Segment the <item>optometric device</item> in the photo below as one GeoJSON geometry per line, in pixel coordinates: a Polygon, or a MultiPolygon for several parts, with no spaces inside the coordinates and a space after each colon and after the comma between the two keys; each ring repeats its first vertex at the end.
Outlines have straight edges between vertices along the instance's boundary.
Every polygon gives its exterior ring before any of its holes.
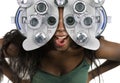
{"type": "Polygon", "coordinates": [[[98,49],[100,45],[99,40],[95,37],[98,37],[104,30],[106,26],[107,22],[107,16],[104,8],[103,7],[104,0],[98,0],[97,2],[93,0],[27,0],[26,2],[23,0],[17,0],[19,7],[16,13],[15,18],[15,23],[17,27],[17,28],[26,38],[23,42],[23,48],[26,50],[33,50],[39,48],[47,43],[53,36],[54,35],[58,25],[59,17],[58,7],[64,7],[64,23],[66,30],[71,38],[79,45],[85,48],[93,50],[97,50],[98,49]]]}

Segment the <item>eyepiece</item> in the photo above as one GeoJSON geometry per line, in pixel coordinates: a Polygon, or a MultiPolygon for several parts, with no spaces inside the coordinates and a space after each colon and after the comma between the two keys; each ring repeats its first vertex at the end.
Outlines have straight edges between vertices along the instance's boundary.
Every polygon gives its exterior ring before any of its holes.
{"type": "Polygon", "coordinates": [[[86,7],[84,2],[78,1],[74,3],[73,8],[76,14],[77,13],[83,13],[85,11],[86,7]]]}
{"type": "Polygon", "coordinates": [[[48,10],[48,6],[46,2],[44,1],[39,1],[35,6],[35,11],[36,9],[37,13],[41,14],[45,14],[48,10]]]}

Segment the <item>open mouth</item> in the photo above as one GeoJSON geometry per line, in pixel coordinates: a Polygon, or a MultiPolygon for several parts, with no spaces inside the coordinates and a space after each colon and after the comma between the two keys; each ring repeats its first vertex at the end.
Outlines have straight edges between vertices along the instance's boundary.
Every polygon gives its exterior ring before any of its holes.
{"type": "Polygon", "coordinates": [[[58,47],[62,47],[66,45],[67,44],[67,40],[68,36],[56,36],[55,41],[56,46],[58,47]]]}

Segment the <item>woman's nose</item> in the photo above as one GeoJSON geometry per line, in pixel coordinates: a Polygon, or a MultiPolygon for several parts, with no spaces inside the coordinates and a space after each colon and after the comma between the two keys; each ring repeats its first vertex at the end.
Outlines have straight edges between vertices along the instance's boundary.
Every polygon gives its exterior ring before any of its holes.
{"type": "Polygon", "coordinates": [[[57,30],[63,31],[64,30],[65,30],[64,22],[63,15],[63,8],[59,8],[59,22],[57,30]]]}
{"type": "Polygon", "coordinates": [[[65,29],[64,25],[63,20],[59,20],[59,22],[57,30],[64,31],[65,29]]]}

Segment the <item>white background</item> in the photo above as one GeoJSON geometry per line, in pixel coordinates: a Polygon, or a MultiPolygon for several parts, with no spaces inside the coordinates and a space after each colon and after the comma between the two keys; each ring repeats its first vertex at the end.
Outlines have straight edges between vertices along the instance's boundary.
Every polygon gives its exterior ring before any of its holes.
{"type": "MultiPolygon", "coordinates": [[[[105,30],[102,35],[104,35],[105,39],[119,43],[120,43],[120,30],[119,32],[120,28],[119,30],[120,26],[120,9],[119,11],[120,5],[120,0],[106,0],[103,6],[104,6],[105,9],[107,13],[107,15],[112,17],[111,22],[112,23],[107,24],[107,26],[105,30]]],[[[13,23],[12,25],[11,18],[12,17],[14,16],[16,11],[18,7],[17,0],[1,0],[0,5],[0,37],[4,36],[4,34],[14,28],[15,28],[15,26],[13,23]]],[[[104,80],[104,82],[102,81],[101,83],[112,83],[116,82],[119,83],[120,81],[120,66],[118,66],[118,67],[107,72],[102,75],[102,76],[104,80]]],[[[9,82],[5,80],[8,78],[5,77],[2,83],[6,83],[9,82]]],[[[91,81],[91,83],[98,83],[97,78],[96,81],[94,80],[91,81]]]]}

